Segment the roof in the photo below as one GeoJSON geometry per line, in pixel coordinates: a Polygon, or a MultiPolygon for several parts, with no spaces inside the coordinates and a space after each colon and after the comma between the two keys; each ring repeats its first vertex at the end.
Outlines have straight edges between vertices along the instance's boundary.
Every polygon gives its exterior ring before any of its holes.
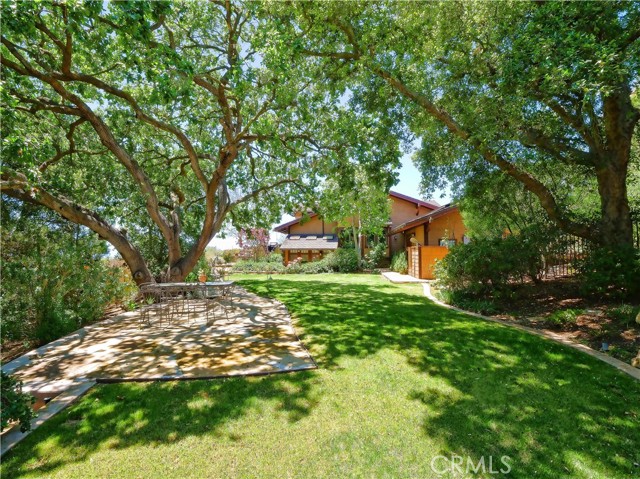
{"type": "Polygon", "coordinates": [[[438,203],[432,200],[426,201],[411,197],[394,191],[389,191],[389,195],[409,202],[417,204],[417,205],[432,209],[436,209],[440,207],[438,203]]]}
{"type": "Polygon", "coordinates": [[[297,235],[288,235],[280,247],[281,250],[301,249],[306,250],[312,249],[317,250],[332,250],[338,248],[338,238],[336,234],[324,235],[319,235],[307,234],[297,235]]]}
{"type": "Polygon", "coordinates": [[[458,206],[454,204],[449,203],[449,204],[442,206],[437,209],[426,214],[399,225],[394,228],[390,231],[390,234],[395,234],[425,223],[431,220],[458,210],[458,206]]]}
{"type": "Polygon", "coordinates": [[[288,227],[300,223],[303,219],[307,220],[316,216],[317,216],[317,213],[311,213],[307,214],[300,217],[285,223],[279,225],[275,227],[274,226],[274,231],[284,233],[288,232],[288,227]]]}
{"type": "MultiPolygon", "coordinates": [[[[434,210],[440,208],[439,204],[433,200],[425,201],[402,194],[391,190],[388,195],[421,206],[434,210]]],[[[279,225],[274,227],[274,231],[282,233],[288,233],[288,228],[305,220],[305,221],[318,215],[319,214],[307,211],[308,214],[279,225]]]]}

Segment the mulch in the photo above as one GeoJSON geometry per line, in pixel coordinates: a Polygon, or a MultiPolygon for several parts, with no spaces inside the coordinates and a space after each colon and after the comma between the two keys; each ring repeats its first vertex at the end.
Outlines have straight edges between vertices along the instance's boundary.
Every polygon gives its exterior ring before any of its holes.
{"type": "MultiPolygon", "coordinates": [[[[633,321],[627,322],[617,320],[612,312],[623,304],[599,295],[586,297],[582,294],[577,279],[568,277],[542,281],[540,284],[527,283],[514,289],[514,296],[503,304],[499,302],[495,304],[498,311],[488,315],[494,318],[511,321],[537,329],[549,330],[562,335],[573,341],[583,343],[596,350],[600,350],[604,343],[608,343],[610,355],[629,363],[640,351],[640,324],[633,321]],[[558,326],[550,325],[547,319],[554,312],[568,309],[581,310],[575,322],[558,326]]],[[[640,304],[637,300],[625,303],[637,309],[640,304]]]]}

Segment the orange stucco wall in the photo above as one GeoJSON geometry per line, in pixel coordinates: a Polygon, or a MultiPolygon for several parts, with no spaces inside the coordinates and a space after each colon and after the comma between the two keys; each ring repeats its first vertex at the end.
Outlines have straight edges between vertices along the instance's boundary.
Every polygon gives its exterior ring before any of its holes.
{"type": "Polygon", "coordinates": [[[441,238],[455,239],[457,244],[462,243],[466,229],[463,223],[461,215],[458,210],[455,210],[450,213],[435,219],[429,224],[428,233],[428,242],[425,243],[421,242],[421,244],[426,244],[432,246],[437,246],[441,238]]]}
{"type": "Polygon", "coordinates": [[[393,201],[392,206],[391,217],[392,227],[397,226],[401,224],[414,219],[419,216],[429,213],[432,209],[421,206],[417,207],[415,203],[411,203],[407,201],[395,197],[389,196],[393,201]]]}
{"type": "MultiPolygon", "coordinates": [[[[438,246],[441,238],[455,239],[457,244],[462,243],[466,229],[463,223],[462,218],[458,210],[454,210],[443,216],[433,219],[431,223],[426,223],[429,227],[425,238],[425,225],[419,225],[404,232],[404,246],[408,247],[412,245],[409,240],[413,235],[421,245],[428,246],[438,246]]],[[[397,242],[401,244],[403,239],[401,234],[397,234],[397,242]]]]}

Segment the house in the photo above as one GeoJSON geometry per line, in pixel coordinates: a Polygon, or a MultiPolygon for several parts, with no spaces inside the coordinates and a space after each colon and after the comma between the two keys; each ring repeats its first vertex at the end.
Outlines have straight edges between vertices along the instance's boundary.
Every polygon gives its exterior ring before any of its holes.
{"type": "Polygon", "coordinates": [[[434,279],[434,268],[436,261],[443,258],[448,252],[448,248],[453,245],[467,242],[466,229],[457,205],[447,204],[416,218],[390,228],[389,235],[394,241],[396,237],[405,244],[408,257],[408,273],[412,276],[422,279],[434,279]]]}
{"type": "MultiPolygon", "coordinates": [[[[431,246],[443,248],[438,250],[438,256],[442,256],[448,246],[464,241],[465,228],[457,206],[451,204],[442,206],[433,201],[421,200],[390,190],[391,210],[390,220],[384,232],[387,242],[387,258],[399,252],[408,251],[411,259],[414,248],[431,246]]],[[[304,262],[319,260],[325,255],[338,248],[340,244],[339,236],[340,230],[338,223],[325,221],[319,214],[309,211],[305,213],[297,212],[293,220],[277,226],[273,230],[287,235],[280,248],[283,253],[285,264],[297,259],[304,262]]],[[[360,243],[363,254],[367,253],[369,245],[366,238],[362,237],[360,243]]],[[[418,268],[409,272],[420,278],[421,269],[418,268]]],[[[423,268],[426,275],[428,268],[423,268]]]]}

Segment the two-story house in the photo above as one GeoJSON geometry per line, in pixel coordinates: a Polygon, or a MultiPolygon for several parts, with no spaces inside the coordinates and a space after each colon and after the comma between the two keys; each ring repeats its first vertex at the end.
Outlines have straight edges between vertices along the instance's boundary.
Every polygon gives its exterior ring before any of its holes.
{"type": "MultiPolygon", "coordinates": [[[[457,206],[451,205],[441,206],[435,202],[417,199],[390,190],[391,210],[390,220],[384,232],[387,243],[387,253],[388,257],[411,246],[439,246],[455,244],[464,241],[465,229],[457,206]]],[[[295,219],[277,226],[274,230],[287,235],[280,248],[283,253],[285,265],[299,257],[302,262],[320,260],[324,255],[338,248],[339,244],[339,224],[326,221],[319,215],[313,212],[302,213],[297,211],[295,219]]],[[[368,249],[366,238],[360,238],[360,246],[364,255],[368,249]]]]}

